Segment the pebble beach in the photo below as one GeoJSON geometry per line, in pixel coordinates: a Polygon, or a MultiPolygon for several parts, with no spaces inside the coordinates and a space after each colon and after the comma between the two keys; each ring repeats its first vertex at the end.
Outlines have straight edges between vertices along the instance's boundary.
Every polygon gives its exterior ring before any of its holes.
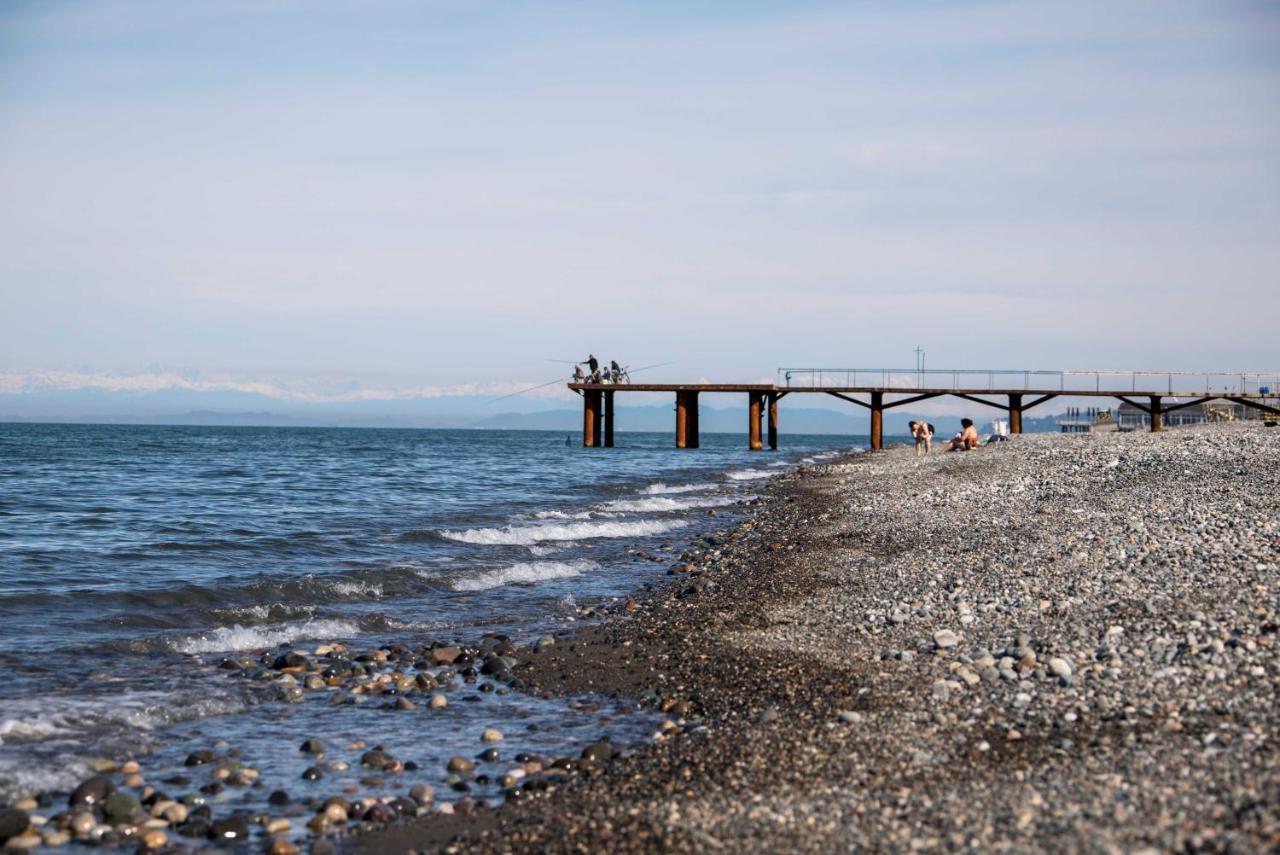
{"type": "Polygon", "coordinates": [[[917,458],[905,447],[800,471],[777,481],[757,518],[687,552],[684,578],[633,612],[517,668],[540,691],[638,696],[668,712],[654,745],[542,789],[528,786],[512,803],[479,819],[428,820],[360,839],[359,851],[374,853],[444,847],[451,851],[828,851],[856,848],[902,851],[1273,851],[1280,842],[1280,754],[1277,750],[1280,433],[1255,424],[1195,427],[1158,434],[1027,435],[970,453],[917,458]]]}
{"type": "Polygon", "coordinates": [[[145,757],[106,762],[74,792],[38,793],[0,810],[0,839],[22,851],[85,842],[155,851],[210,847],[276,852],[536,851],[828,851],[853,847],[897,851],[1270,851],[1280,845],[1277,630],[1280,619],[1280,432],[1254,423],[1182,428],[1161,434],[1025,435],[971,452],[917,457],[905,446],[797,468],[764,482],[738,522],[674,548],[663,583],[589,610],[593,622],[523,645],[492,635],[468,645],[410,643],[357,651],[335,643],[228,658],[220,671],[273,673],[277,692],[331,694],[335,707],[372,695],[400,744],[434,738],[413,713],[465,702],[467,693],[512,694],[554,701],[586,722],[571,747],[534,751],[524,735],[486,727],[472,752],[447,758],[448,793],[412,782],[419,752],[395,750],[375,733],[338,746],[296,731],[297,752],[315,773],[308,781],[264,782],[229,734],[190,756],[185,774],[151,778],[145,757]],[[272,809],[246,814],[212,797],[234,787],[270,787],[272,809]],[[353,768],[360,780],[329,792],[324,778],[353,768]]]}

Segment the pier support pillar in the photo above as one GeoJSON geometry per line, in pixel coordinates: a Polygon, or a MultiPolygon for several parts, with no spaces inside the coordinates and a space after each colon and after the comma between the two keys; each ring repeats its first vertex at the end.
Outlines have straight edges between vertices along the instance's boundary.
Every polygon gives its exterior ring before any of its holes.
{"type": "Polygon", "coordinates": [[[603,393],[604,408],[604,447],[609,448],[614,447],[614,399],[615,393],[612,391],[607,391],[603,393]]]}
{"type": "Polygon", "coordinates": [[[748,421],[749,445],[750,450],[761,450],[763,446],[761,428],[763,411],[762,406],[764,393],[753,391],[749,393],[748,421]]]}
{"type": "Polygon", "coordinates": [[[687,401],[687,425],[686,448],[695,449],[700,448],[699,405],[699,393],[695,391],[686,391],[687,401]]]}
{"type": "Polygon", "coordinates": [[[767,435],[768,445],[770,449],[776,451],[778,448],[778,397],[776,393],[768,393],[767,424],[767,435]]]}
{"type": "Polygon", "coordinates": [[[1008,394],[1009,404],[1008,408],[1009,418],[1009,429],[1011,434],[1022,434],[1022,426],[1023,398],[1021,394],[1008,394]]]}
{"type": "Polygon", "coordinates": [[[602,395],[599,390],[583,390],[584,411],[583,428],[583,446],[589,448],[598,447],[601,441],[602,395]]]}
{"type": "Polygon", "coordinates": [[[873,451],[882,450],[883,440],[883,392],[874,391],[869,394],[871,398],[870,411],[870,444],[873,451]]]}
{"type": "Polygon", "coordinates": [[[676,448],[699,448],[699,426],[698,393],[694,391],[677,391],[676,396],[676,448]]]}
{"type": "Polygon", "coordinates": [[[1149,398],[1150,408],[1151,432],[1163,432],[1162,417],[1162,396],[1153,396],[1149,398]]]}

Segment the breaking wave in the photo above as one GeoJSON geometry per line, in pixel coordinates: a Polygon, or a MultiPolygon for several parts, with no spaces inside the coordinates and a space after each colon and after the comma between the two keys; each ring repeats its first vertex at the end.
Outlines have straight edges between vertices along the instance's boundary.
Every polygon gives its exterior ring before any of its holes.
{"type": "Polygon", "coordinates": [[[699,483],[680,485],[668,485],[659,481],[644,488],[640,492],[646,495],[659,495],[678,494],[703,491],[715,489],[717,485],[713,483],[699,483]]]}
{"type": "Polygon", "coordinates": [[[513,526],[440,532],[441,537],[459,542],[483,545],[518,545],[523,546],[550,541],[574,541],[603,538],[638,537],[661,534],[684,526],[682,521],[642,521],[624,522],[580,522],[561,524],[533,526],[513,526]]]}
{"type": "Polygon", "coordinates": [[[263,627],[249,627],[238,625],[230,627],[220,627],[208,632],[176,640],[170,643],[176,652],[194,654],[248,650],[271,647],[284,643],[304,639],[328,640],[335,638],[349,638],[359,634],[359,627],[351,621],[327,619],[318,619],[300,623],[263,627]]]}
{"type": "Polygon", "coordinates": [[[531,584],[547,580],[577,577],[588,571],[598,568],[598,564],[585,558],[573,561],[563,562],[548,561],[520,563],[474,575],[455,578],[450,584],[451,589],[458,591],[482,591],[510,584],[531,584]]]}
{"type": "Polygon", "coordinates": [[[733,504],[737,499],[722,496],[682,499],[659,497],[631,500],[618,500],[605,503],[601,507],[611,511],[626,512],[671,512],[710,507],[721,507],[733,504]]]}

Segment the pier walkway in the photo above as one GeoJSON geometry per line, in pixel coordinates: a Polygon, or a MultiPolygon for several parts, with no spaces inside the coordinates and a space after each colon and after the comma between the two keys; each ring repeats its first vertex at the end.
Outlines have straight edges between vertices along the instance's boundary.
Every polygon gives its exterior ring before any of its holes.
{"type": "Polygon", "coordinates": [[[1233,372],[1167,372],[855,369],[779,368],[775,383],[569,383],[567,387],[583,396],[583,443],[584,447],[614,446],[616,394],[636,392],[675,394],[675,443],[678,448],[699,447],[699,396],[704,393],[746,394],[748,447],[753,450],[778,448],[779,401],[792,394],[827,395],[867,409],[872,450],[883,447],[883,414],[887,410],[945,396],[958,398],[1006,412],[1011,433],[1021,433],[1023,413],[1059,397],[1115,398],[1148,413],[1153,433],[1163,430],[1162,415],[1215,400],[1224,400],[1280,417],[1280,373],[1233,372]]]}

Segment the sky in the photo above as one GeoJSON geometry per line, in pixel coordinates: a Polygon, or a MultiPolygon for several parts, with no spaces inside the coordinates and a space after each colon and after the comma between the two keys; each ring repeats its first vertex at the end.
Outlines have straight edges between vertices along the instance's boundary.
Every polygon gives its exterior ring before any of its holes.
{"type": "Polygon", "coordinates": [[[274,396],[417,396],[511,389],[550,380],[589,352],[635,366],[673,361],[637,380],[770,380],[779,366],[884,367],[913,366],[918,345],[932,368],[1273,370],[1280,297],[1280,4],[1229,0],[1104,2],[473,3],[356,0],[12,1],[0,3],[0,392],[56,387],[261,389],[274,396]]]}

